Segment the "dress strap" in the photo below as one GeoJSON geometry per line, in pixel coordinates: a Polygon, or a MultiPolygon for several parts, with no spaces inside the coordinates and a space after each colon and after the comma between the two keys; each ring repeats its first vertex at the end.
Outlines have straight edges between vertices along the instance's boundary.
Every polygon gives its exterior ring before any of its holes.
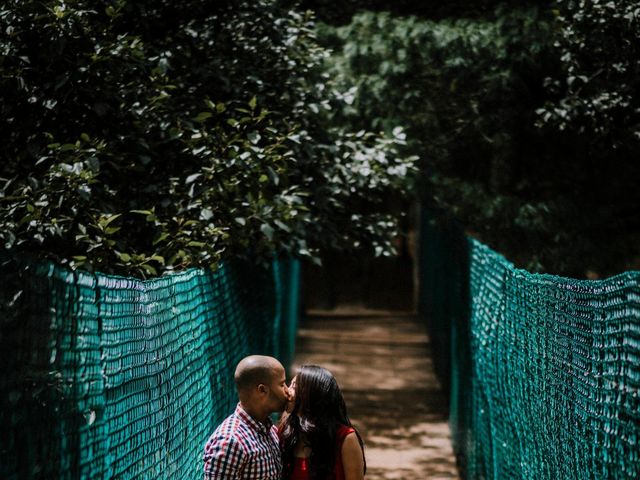
{"type": "Polygon", "coordinates": [[[346,425],[340,425],[336,433],[336,441],[337,447],[341,448],[343,442],[346,436],[350,434],[351,433],[355,432],[355,429],[346,425]]]}

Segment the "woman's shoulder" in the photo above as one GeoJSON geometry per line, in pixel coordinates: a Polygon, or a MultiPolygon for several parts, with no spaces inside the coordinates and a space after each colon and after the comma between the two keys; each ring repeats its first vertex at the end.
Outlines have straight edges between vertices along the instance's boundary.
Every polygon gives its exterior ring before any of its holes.
{"type": "Polygon", "coordinates": [[[353,427],[346,425],[339,425],[336,434],[336,440],[341,443],[346,437],[348,435],[355,432],[355,430],[353,427]]]}

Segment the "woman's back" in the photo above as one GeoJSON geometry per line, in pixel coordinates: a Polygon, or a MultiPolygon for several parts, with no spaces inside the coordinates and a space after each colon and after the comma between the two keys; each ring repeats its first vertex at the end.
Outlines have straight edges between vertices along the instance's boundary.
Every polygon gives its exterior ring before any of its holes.
{"type": "MultiPolygon", "coordinates": [[[[345,480],[343,463],[342,460],[342,447],[345,437],[351,433],[356,433],[354,428],[344,425],[340,425],[336,433],[336,445],[335,462],[333,472],[333,480],[345,480]]],[[[309,460],[309,456],[294,456],[294,461],[291,480],[310,480],[309,460]]]]}

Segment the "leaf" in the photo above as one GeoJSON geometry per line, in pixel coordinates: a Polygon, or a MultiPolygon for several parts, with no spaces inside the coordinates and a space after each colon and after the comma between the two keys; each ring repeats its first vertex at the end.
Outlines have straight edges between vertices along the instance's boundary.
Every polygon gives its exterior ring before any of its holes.
{"type": "Polygon", "coordinates": [[[199,218],[202,220],[207,221],[214,217],[214,215],[213,211],[207,208],[203,208],[201,212],[199,218]]]}
{"type": "Polygon", "coordinates": [[[274,219],[274,224],[278,226],[281,229],[287,232],[291,232],[291,231],[290,227],[281,221],[276,219],[275,221],[274,219]]]}
{"type": "Polygon", "coordinates": [[[92,410],[91,411],[84,414],[85,419],[88,425],[91,426],[95,421],[97,417],[96,411],[92,410]]]}
{"type": "Polygon", "coordinates": [[[65,14],[64,5],[63,3],[61,7],[60,5],[54,7],[53,12],[55,16],[59,19],[60,19],[64,18],[65,14]]]}
{"type": "Polygon", "coordinates": [[[261,225],[260,229],[265,236],[266,236],[269,241],[273,240],[274,229],[269,224],[265,223],[261,225]]]}
{"type": "Polygon", "coordinates": [[[174,140],[179,138],[182,137],[183,133],[180,129],[174,127],[169,130],[169,138],[170,140],[174,140]]]}
{"type": "Polygon", "coordinates": [[[267,168],[267,172],[270,178],[274,185],[278,186],[280,180],[278,175],[269,165],[267,168]]]}
{"type": "Polygon", "coordinates": [[[161,264],[161,265],[165,265],[165,259],[163,256],[156,254],[155,254],[148,258],[151,260],[153,260],[161,264]]]}
{"type": "Polygon", "coordinates": [[[132,210],[129,212],[143,215],[147,215],[146,216],[145,220],[149,222],[154,222],[158,219],[157,218],[153,210],[132,210]]]}
{"type": "Polygon", "coordinates": [[[120,260],[126,263],[130,262],[131,261],[131,257],[129,254],[121,252],[116,252],[116,253],[120,260]]]}
{"type": "Polygon", "coordinates": [[[106,227],[114,221],[118,219],[123,214],[116,214],[114,215],[107,215],[101,216],[101,217],[98,222],[101,228],[105,229],[106,227]]]}
{"type": "Polygon", "coordinates": [[[165,232],[163,232],[156,236],[154,240],[153,239],[153,244],[154,246],[163,241],[170,236],[169,235],[169,234],[165,232]]]}
{"type": "Polygon", "coordinates": [[[252,144],[256,144],[260,141],[261,137],[257,132],[250,132],[247,137],[252,144]]]}
{"type": "Polygon", "coordinates": [[[189,185],[188,184],[192,183],[200,177],[202,176],[202,173],[196,173],[191,175],[190,175],[186,178],[185,183],[185,184],[189,185]]]}
{"type": "Polygon", "coordinates": [[[208,118],[212,117],[213,114],[210,112],[200,112],[194,119],[194,121],[201,123],[205,122],[208,118]]]}
{"type": "Polygon", "coordinates": [[[141,268],[149,274],[155,276],[157,275],[157,270],[152,265],[145,263],[146,264],[141,264],[140,267],[141,268]]]}

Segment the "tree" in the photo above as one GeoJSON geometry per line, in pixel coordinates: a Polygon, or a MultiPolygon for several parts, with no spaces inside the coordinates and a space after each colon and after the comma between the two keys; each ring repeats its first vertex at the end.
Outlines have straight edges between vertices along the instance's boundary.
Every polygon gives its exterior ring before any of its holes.
{"type": "MultiPolygon", "coordinates": [[[[512,259],[520,268],[581,277],[591,270],[603,276],[628,268],[638,251],[637,192],[638,165],[631,156],[636,149],[630,130],[620,137],[616,150],[600,136],[579,128],[584,121],[564,122],[564,130],[553,112],[561,100],[562,89],[549,90],[566,72],[562,51],[553,45],[561,33],[552,8],[501,5],[480,16],[428,20],[418,17],[366,12],[354,16],[350,23],[341,27],[321,25],[320,41],[337,52],[331,59],[332,76],[348,90],[348,104],[334,112],[334,121],[355,128],[390,130],[397,125],[405,127],[410,152],[421,157],[423,200],[454,215],[470,233],[512,259]]],[[[629,67],[620,87],[635,102],[633,69],[635,45],[610,56],[614,65],[620,55],[627,55],[629,67]]],[[[619,33],[618,43],[597,37],[604,45],[630,44],[629,30],[616,29],[614,23],[605,30],[619,33]]],[[[626,119],[633,118],[634,102],[626,111],[626,119]]],[[[574,38],[579,46],[589,29],[574,38]]],[[[613,81],[608,84],[609,91],[618,88],[613,81]]],[[[611,125],[622,120],[623,115],[612,119],[611,125]]],[[[591,51],[587,42],[583,55],[591,51]]],[[[604,130],[620,133],[612,127],[604,130]]]]}
{"type": "Polygon", "coordinates": [[[571,130],[589,139],[590,144],[604,154],[612,149],[637,150],[640,139],[640,9],[637,2],[628,0],[606,1],[597,0],[591,1],[558,0],[558,12],[557,23],[560,31],[555,44],[561,63],[561,69],[558,74],[547,79],[547,85],[553,96],[539,112],[542,116],[541,121],[560,130],[571,130]]]}
{"type": "Polygon", "coordinates": [[[43,256],[84,268],[146,276],[195,265],[215,266],[221,259],[250,252],[263,258],[282,252],[316,258],[320,248],[364,245],[386,254],[396,223],[381,204],[385,194],[403,195],[415,160],[400,154],[401,136],[383,138],[370,133],[352,134],[327,127],[325,111],[335,100],[321,66],[327,53],[316,43],[311,15],[289,10],[270,0],[214,2],[191,0],[178,6],[168,1],[79,1],[9,1],[0,9],[1,29],[8,33],[2,40],[0,124],[3,164],[0,185],[0,238],[9,253],[43,256]]]}
{"type": "Polygon", "coordinates": [[[320,30],[322,42],[337,51],[331,59],[332,75],[346,86],[351,85],[349,104],[335,112],[334,120],[353,128],[390,130],[397,125],[405,126],[410,151],[420,157],[424,180],[425,199],[452,213],[472,232],[494,247],[523,261],[530,268],[540,268],[540,256],[523,256],[522,248],[547,235],[554,228],[547,222],[539,221],[540,213],[550,208],[548,190],[537,182],[551,154],[534,125],[536,108],[543,93],[542,81],[547,72],[540,67],[540,61],[549,51],[550,24],[544,10],[533,8],[511,10],[499,9],[486,18],[429,20],[391,15],[387,13],[365,13],[355,16],[349,25],[337,28],[325,26],[320,30]]]}
{"type": "Polygon", "coordinates": [[[637,186],[640,176],[640,165],[636,159],[640,146],[640,8],[637,2],[628,0],[602,1],[558,0],[557,20],[557,33],[554,46],[561,67],[545,80],[550,97],[538,111],[538,123],[542,128],[556,136],[562,135],[570,139],[574,147],[570,153],[573,166],[568,173],[573,179],[573,204],[579,213],[574,238],[586,238],[589,245],[581,254],[595,259],[596,269],[609,273],[634,267],[634,263],[640,255],[638,240],[640,236],[640,224],[637,213],[640,208],[640,195],[637,186]]]}
{"type": "Polygon", "coordinates": [[[301,5],[316,12],[319,21],[336,26],[342,26],[350,23],[354,15],[367,12],[377,13],[386,12],[396,16],[414,16],[424,20],[436,20],[460,18],[477,18],[485,16],[494,11],[497,6],[511,3],[518,7],[540,5],[540,1],[522,0],[510,2],[503,0],[457,0],[446,2],[427,0],[416,2],[412,0],[346,0],[338,3],[327,0],[302,0],[301,5]]]}

